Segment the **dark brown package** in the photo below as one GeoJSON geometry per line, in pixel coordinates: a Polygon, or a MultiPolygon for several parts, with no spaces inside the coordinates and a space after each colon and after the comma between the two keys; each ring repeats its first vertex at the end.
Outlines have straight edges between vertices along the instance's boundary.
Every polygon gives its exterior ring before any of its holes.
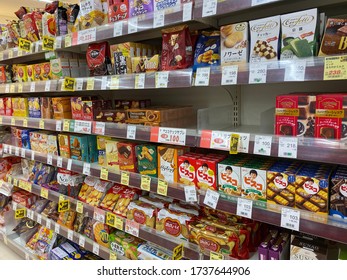
{"type": "Polygon", "coordinates": [[[327,21],[324,35],[322,41],[319,56],[338,55],[347,53],[347,19],[341,19],[329,18],[327,21]]]}
{"type": "Polygon", "coordinates": [[[108,75],[108,70],[107,65],[110,60],[109,55],[109,49],[108,42],[101,42],[99,43],[94,43],[89,45],[87,51],[87,55],[86,53],[88,67],[90,71],[90,76],[99,76],[108,75]]]}

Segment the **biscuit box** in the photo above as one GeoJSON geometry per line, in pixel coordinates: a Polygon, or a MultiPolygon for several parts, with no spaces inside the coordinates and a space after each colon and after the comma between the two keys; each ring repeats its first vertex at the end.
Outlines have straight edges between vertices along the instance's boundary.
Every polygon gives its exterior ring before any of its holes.
{"type": "Polygon", "coordinates": [[[127,219],[132,220],[139,224],[144,225],[151,228],[155,228],[155,225],[156,217],[158,209],[152,205],[141,201],[133,201],[128,205],[127,218],[127,219]]]}
{"type": "Polygon", "coordinates": [[[81,97],[71,97],[71,108],[72,118],[78,120],[83,120],[83,107],[82,102],[83,98],[81,97]]]}
{"type": "Polygon", "coordinates": [[[199,67],[216,66],[220,65],[220,31],[207,32],[203,31],[200,36],[199,36],[195,47],[194,60],[193,68],[194,70],[199,67]]]}
{"type": "Polygon", "coordinates": [[[95,119],[96,117],[103,109],[104,103],[105,105],[107,104],[102,101],[104,100],[83,100],[82,103],[82,119],[84,120],[88,120],[90,121],[95,119]]]}
{"type": "Polygon", "coordinates": [[[117,142],[118,156],[118,161],[120,169],[121,170],[123,170],[133,172],[137,172],[137,162],[136,158],[135,149],[136,144],[135,143],[125,142],[119,142],[118,144],[117,142]]]}
{"type": "Polygon", "coordinates": [[[15,80],[16,78],[17,82],[27,82],[28,80],[27,73],[27,69],[25,65],[20,65],[16,64],[18,65],[13,65],[13,69],[15,76],[15,80]]]}
{"type": "Polygon", "coordinates": [[[242,65],[248,62],[249,51],[248,30],[248,21],[224,26],[220,27],[221,45],[221,66],[236,65],[242,65]]]}
{"type": "Polygon", "coordinates": [[[109,248],[113,251],[120,255],[125,257],[131,260],[137,260],[139,255],[138,248],[144,241],[136,237],[119,230],[116,230],[111,233],[110,232],[109,241],[109,248]]]}
{"type": "Polygon", "coordinates": [[[29,117],[34,118],[41,118],[41,99],[38,97],[28,97],[28,103],[29,117]]]}
{"type": "Polygon", "coordinates": [[[51,80],[52,78],[51,66],[50,62],[40,63],[41,69],[41,80],[51,80]]]}
{"type": "Polygon", "coordinates": [[[290,252],[290,260],[328,260],[328,249],[327,244],[318,240],[313,239],[307,236],[302,236],[294,234],[291,235],[290,252]]]}
{"type": "Polygon", "coordinates": [[[40,97],[41,105],[41,118],[48,119],[52,119],[53,117],[53,111],[52,98],[50,97],[40,97]]]}
{"type": "Polygon", "coordinates": [[[89,162],[94,163],[92,162],[97,162],[98,160],[97,141],[96,136],[94,135],[88,135],[88,148],[89,158],[89,162]]]}
{"type": "Polygon", "coordinates": [[[249,61],[251,64],[255,63],[278,60],[278,52],[280,29],[280,16],[274,16],[261,19],[255,20],[249,22],[250,30],[250,56],[249,61]]]}
{"type": "Polygon", "coordinates": [[[6,97],[8,98],[4,98],[5,104],[5,115],[8,116],[12,116],[13,114],[12,99],[11,97],[6,97]]]}
{"type": "Polygon", "coordinates": [[[135,150],[137,161],[138,172],[143,175],[147,175],[153,177],[157,177],[158,172],[157,171],[157,148],[155,145],[139,144],[141,145],[136,145],[135,150]]]}
{"type": "Polygon", "coordinates": [[[188,153],[178,157],[178,182],[182,184],[189,185],[197,186],[197,179],[196,172],[198,167],[197,166],[197,161],[200,156],[195,156],[188,153]]]}
{"type": "Polygon", "coordinates": [[[168,182],[169,183],[173,183],[178,181],[178,157],[183,154],[188,149],[172,146],[158,146],[157,150],[158,154],[158,178],[162,179],[168,182]]]}
{"type": "Polygon", "coordinates": [[[123,185],[115,184],[115,185],[111,187],[103,198],[100,204],[100,207],[105,210],[112,211],[117,202],[119,198],[121,193],[123,192],[125,188],[123,185]]]}
{"type": "Polygon", "coordinates": [[[327,18],[326,25],[324,34],[320,48],[319,56],[340,55],[347,53],[347,19],[327,18]]]}
{"type": "Polygon", "coordinates": [[[198,159],[197,159],[196,163],[197,167],[196,171],[197,183],[197,188],[205,190],[209,189],[216,190],[217,190],[217,165],[219,160],[214,159],[206,157],[202,157],[198,159]]]}
{"type": "Polygon", "coordinates": [[[68,134],[58,134],[59,149],[59,153],[61,157],[68,158],[72,157],[71,156],[70,145],[70,135],[68,134]]]}
{"type": "Polygon", "coordinates": [[[27,149],[31,149],[30,142],[30,131],[32,131],[32,129],[23,129],[19,130],[21,131],[21,138],[22,148],[27,149]]]}
{"type": "MultiPolygon", "coordinates": [[[[108,21],[111,22],[115,22],[121,20],[127,19],[129,16],[129,1],[127,0],[108,0],[108,21]]],[[[140,3],[142,3],[141,0],[140,3]]]]}
{"type": "Polygon", "coordinates": [[[89,151],[88,140],[88,136],[84,135],[70,135],[70,144],[71,158],[74,159],[86,162],[89,162],[89,151]]]}
{"type": "Polygon", "coordinates": [[[35,81],[34,74],[34,65],[26,65],[27,80],[28,82],[32,82],[35,81]]]}
{"type": "Polygon", "coordinates": [[[33,71],[34,77],[34,81],[41,81],[42,79],[42,71],[41,64],[34,64],[33,67],[34,73],[33,71]]]}
{"type": "Polygon", "coordinates": [[[59,97],[55,98],[52,98],[53,114],[54,119],[72,119],[71,106],[71,102],[70,97],[59,97]]]}
{"type": "Polygon", "coordinates": [[[338,217],[344,219],[346,219],[347,215],[347,168],[344,166],[339,166],[337,170],[333,173],[331,180],[330,197],[330,202],[329,213],[331,216],[338,217]]]}
{"type": "Polygon", "coordinates": [[[28,117],[29,113],[28,108],[28,99],[26,98],[15,97],[17,98],[12,98],[12,107],[13,111],[12,115],[14,116],[21,117],[28,117]]]}
{"type": "Polygon", "coordinates": [[[290,60],[299,58],[312,57],[316,55],[317,51],[318,38],[317,34],[318,28],[318,11],[315,7],[315,9],[306,10],[288,14],[281,15],[281,35],[281,60],[290,60]]]}
{"type": "Polygon", "coordinates": [[[117,145],[118,141],[112,139],[108,140],[109,139],[105,140],[106,161],[106,167],[111,168],[115,170],[119,170],[118,153],[117,145]]]}
{"type": "Polygon", "coordinates": [[[301,136],[314,137],[315,133],[315,122],[316,100],[316,96],[312,94],[290,94],[288,95],[281,95],[276,97],[275,122],[275,135],[301,136]]]}
{"type": "Polygon", "coordinates": [[[130,8],[129,17],[133,17],[148,13],[152,12],[153,10],[153,2],[155,2],[155,0],[142,1],[134,0],[129,0],[129,4],[130,8]]]}
{"type": "Polygon", "coordinates": [[[6,98],[0,98],[0,115],[4,116],[6,113],[6,98]]]}

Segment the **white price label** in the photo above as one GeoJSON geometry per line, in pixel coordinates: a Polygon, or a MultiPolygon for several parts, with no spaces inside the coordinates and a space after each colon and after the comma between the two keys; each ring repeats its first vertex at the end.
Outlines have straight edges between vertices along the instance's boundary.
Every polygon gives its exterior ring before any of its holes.
{"type": "Polygon", "coordinates": [[[98,221],[102,223],[105,223],[105,211],[101,209],[97,208],[94,208],[93,219],[98,221]]]}
{"type": "Polygon", "coordinates": [[[208,206],[214,209],[216,209],[220,194],[218,192],[207,189],[205,197],[203,203],[208,206]]]}
{"type": "Polygon", "coordinates": [[[79,238],[79,242],[77,243],[82,247],[86,246],[85,245],[85,237],[84,236],[80,234],[79,238]]]}
{"type": "Polygon", "coordinates": [[[245,217],[251,219],[252,217],[252,213],[253,201],[251,200],[240,198],[238,198],[237,201],[237,213],[235,213],[239,216],[245,217]]]}
{"type": "Polygon", "coordinates": [[[238,65],[234,65],[230,66],[223,66],[222,69],[222,85],[233,85],[237,84],[238,70],[238,65]]]}
{"type": "Polygon", "coordinates": [[[272,137],[273,136],[263,136],[257,135],[255,136],[254,149],[253,153],[256,154],[261,155],[265,155],[269,156],[271,155],[272,137]]]}
{"type": "Polygon", "coordinates": [[[284,81],[303,81],[305,80],[306,64],[306,60],[296,60],[298,61],[293,60],[292,61],[288,61],[288,63],[285,68],[285,74],[284,81]]]}
{"type": "Polygon", "coordinates": [[[60,225],[57,223],[55,223],[55,230],[54,228],[55,233],[59,234],[60,232],[60,225]]]}
{"type": "Polygon", "coordinates": [[[81,78],[77,78],[76,81],[76,90],[80,91],[83,90],[83,79],[81,78]]]}
{"type": "Polygon", "coordinates": [[[249,76],[249,84],[253,84],[266,83],[267,73],[267,65],[263,64],[256,64],[254,65],[250,65],[249,76]]]}
{"type": "Polygon", "coordinates": [[[3,145],[3,153],[7,154],[8,152],[8,146],[7,145],[3,145]]]}
{"type": "Polygon", "coordinates": [[[46,228],[51,229],[51,221],[52,220],[48,219],[46,221],[46,228]]]}
{"type": "Polygon", "coordinates": [[[18,204],[16,202],[12,201],[12,208],[14,211],[18,209],[17,208],[18,204]]]}
{"type": "Polygon", "coordinates": [[[83,174],[89,176],[90,174],[90,163],[84,163],[83,166],[83,174]]]}
{"type": "Polygon", "coordinates": [[[134,139],[132,140],[136,139],[136,126],[134,125],[127,125],[127,139],[134,139]]]}
{"type": "Polygon", "coordinates": [[[5,89],[5,93],[9,93],[10,91],[10,85],[8,84],[6,84],[5,89]]]}
{"type": "Polygon", "coordinates": [[[252,0],[252,6],[255,6],[268,3],[268,2],[272,2],[274,0],[252,0]]]}
{"type": "Polygon", "coordinates": [[[190,21],[192,18],[192,10],[193,4],[194,3],[191,2],[183,4],[183,22],[188,21],[190,21]]]}
{"type": "Polygon", "coordinates": [[[163,10],[158,10],[160,11],[156,11],[154,14],[153,24],[153,28],[156,28],[164,26],[165,18],[165,11],[163,10]]]}
{"type": "Polygon", "coordinates": [[[210,72],[210,67],[200,67],[202,68],[197,68],[196,73],[195,82],[195,86],[209,86],[210,72]]]}
{"type": "Polygon", "coordinates": [[[45,90],[46,92],[50,91],[51,86],[51,82],[49,79],[47,82],[46,80],[45,86],[45,90]]]}
{"type": "Polygon", "coordinates": [[[48,165],[52,165],[52,162],[53,158],[52,154],[47,154],[47,163],[48,165]]]}
{"type": "Polygon", "coordinates": [[[35,153],[33,150],[31,153],[31,160],[34,161],[35,159],[35,153]]]}
{"type": "Polygon", "coordinates": [[[160,72],[156,72],[155,75],[155,87],[158,88],[166,88],[168,87],[168,83],[169,73],[168,71],[164,71],[160,72]]]}
{"type": "Polygon", "coordinates": [[[20,48],[17,53],[18,56],[22,56],[23,54],[23,52],[20,48]]]}
{"type": "Polygon", "coordinates": [[[63,168],[62,167],[63,163],[63,158],[61,157],[57,157],[57,167],[63,168]]]}
{"type": "Polygon", "coordinates": [[[135,77],[135,89],[144,89],[145,87],[145,73],[139,73],[141,74],[136,74],[135,77]]]}
{"type": "Polygon", "coordinates": [[[30,92],[35,92],[35,82],[31,82],[30,88],[30,92]]]}
{"type": "Polygon", "coordinates": [[[217,0],[204,0],[203,3],[202,13],[202,17],[212,16],[216,14],[217,10],[217,0]]]}
{"type": "Polygon", "coordinates": [[[79,31],[78,32],[77,43],[78,45],[93,42],[96,40],[96,27],[88,29],[79,31]]]}
{"type": "Polygon", "coordinates": [[[139,235],[139,224],[132,220],[130,220],[126,219],[125,228],[125,232],[126,232],[134,236],[138,237],[139,235]]]}
{"type": "Polygon", "coordinates": [[[92,78],[87,78],[87,88],[85,89],[90,90],[94,90],[95,81],[94,77],[90,77],[92,78]]]}
{"type": "Polygon", "coordinates": [[[99,243],[98,245],[95,241],[93,244],[93,250],[92,250],[94,254],[98,255],[99,254],[99,250],[100,248],[99,243]]]}
{"type": "Polygon", "coordinates": [[[67,170],[71,171],[72,163],[72,159],[68,159],[67,168],[67,170]]]}
{"type": "Polygon", "coordinates": [[[34,212],[31,210],[27,209],[27,217],[32,220],[34,219],[34,212]]]}
{"type": "Polygon", "coordinates": [[[62,46],[62,37],[60,36],[58,37],[56,37],[55,40],[55,49],[60,49],[62,46]]]}
{"type": "Polygon", "coordinates": [[[296,137],[279,137],[279,141],[278,156],[281,157],[292,158],[296,159],[297,158],[298,140],[296,137]]]}
{"type": "Polygon", "coordinates": [[[114,23],[114,27],[113,36],[115,37],[122,36],[123,30],[123,21],[118,21],[114,23]]]}
{"type": "Polygon", "coordinates": [[[10,146],[8,147],[9,151],[9,152],[7,153],[12,154],[12,146],[10,146]]]}
{"type": "Polygon", "coordinates": [[[291,230],[299,231],[300,221],[300,211],[289,208],[282,207],[281,212],[281,227],[287,228],[291,230]]]}
{"type": "Polygon", "coordinates": [[[248,153],[249,149],[250,134],[248,133],[238,133],[240,137],[239,139],[238,146],[238,152],[244,153],[248,153]]]}
{"type": "Polygon", "coordinates": [[[94,131],[94,133],[100,135],[104,135],[105,133],[105,123],[103,122],[95,122],[94,131]]]}
{"type": "Polygon", "coordinates": [[[230,148],[230,144],[231,132],[216,131],[212,131],[211,137],[210,148],[215,149],[225,150],[229,150],[230,148]]]}
{"type": "Polygon", "coordinates": [[[159,127],[158,138],[158,142],[161,143],[169,144],[182,145],[184,146],[186,142],[186,129],[172,128],[159,127]]]}
{"type": "Polygon", "coordinates": [[[184,186],[185,196],[186,203],[187,202],[196,202],[197,200],[197,195],[195,186],[184,186]]]}
{"type": "Polygon", "coordinates": [[[62,129],[62,121],[58,120],[56,122],[56,131],[60,132],[62,129]]]}
{"type": "Polygon", "coordinates": [[[129,18],[128,21],[128,34],[131,34],[137,32],[138,24],[138,18],[136,17],[132,17],[134,18],[129,18]]]}
{"type": "Polygon", "coordinates": [[[119,75],[113,75],[112,77],[111,75],[110,89],[117,89],[115,90],[119,89],[120,77],[119,75]]]}
{"type": "Polygon", "coordinates": [[[107,86],[107,77],[105,76],[103,76],[101,82],[101,90],[106,90],[107,86]]]}
{"type": "Polygon", "coordinates": [[[37,223],[41,224],[42,220],[42,215],[41,214],[37,214],[37,220],[36,218],[37,223]]]}
{"type": "Polygon", "coordinates": [[[20,155],[20,152],[18,147],[16,147],[15,150],[15,155],[18,156],[20,155]]]}
{"type": "Polygon", "coordinates": [[[92,122],[89,121],[75,120],[75,124],[74,131],[76,133],[91,134],[92,130],[92,122]]]}
{"type": "Polygon", "coordinates": [[[73,241],[74,231],[70,229],[68,229],[68,239],[72,241],[73,241]]]}
{"type": "Polygon", "coordinates": [[[21,152],[21,157],[24,158],[26,157],[25,149],[22,149],[21,152]]]}

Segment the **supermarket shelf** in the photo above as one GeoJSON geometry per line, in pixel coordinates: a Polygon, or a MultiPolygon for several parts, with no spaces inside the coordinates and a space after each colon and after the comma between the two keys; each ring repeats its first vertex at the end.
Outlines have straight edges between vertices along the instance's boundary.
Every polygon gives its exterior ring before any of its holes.
{"type": "Polygon", "coordinates": [[[28,250],[19,243],[18,239],[19,239],[17,235],[16,234],[6,235],[0,231],[0,240],[2,240],[7,247],[8,247],[14,252],[21,257],[26,260],[36,260],[39,259],[28,250]]]}
{"type": "Polygon", "coordinates": [[[0,64],[17,64],[29,62],[40,61],[45,60],[45,53],[47,52],[42,49],[42,41],[37,41],[39,42],[32,43],[32,50],[31,52],[27,52],[22,50],[17,47],[16,48],[12,48],[1,51],[0,52],[0,64]]]}

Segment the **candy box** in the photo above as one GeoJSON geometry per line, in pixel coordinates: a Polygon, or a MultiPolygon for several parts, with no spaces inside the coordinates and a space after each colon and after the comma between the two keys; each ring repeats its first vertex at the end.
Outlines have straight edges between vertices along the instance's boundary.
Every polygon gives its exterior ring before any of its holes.
{"type": "Polygon", "coordinates": [[[149,55],[147,56],[151,58],[149,58],[146,60],[144,66],[146,74],[148,72],[154,72],[159,71],[160,67],[160,57],[159,55],[155,55],[151,57],[149,55]]]}
{"type": "Polygon", "coordinates": [[[139,255],[138,248],[143,242],[142,240],[136,237],[119,230],[116,230],[111,233],[110,232],[109,241],[109,248],[113,251],[120,255],[132,260],[137,260],[139,255]]]}
{"type": "Polygon", "coordinates": [[[266,168],[261,167],[257,168],[253,167],[252,164],[248,165],[241,168],[242,188],[241,196],[249,199],[256,200],[266,201],[266,168]]]}
{"type": "Polygon", "coordinates": [[[123,217],[126,217],[127,215],[128,207],[131,201],[137,200],[139,196],[140,193],[141,195],[141,190],[129,188],[125,188],[120,194],[120,196],[113,210],[114,213],[123,217]]]}
{"type": "MultiPolygon", "coordinates": [[[[115,22],[121,20],[127,19],[129,16],[129,1],[127,0],[108,0],[108,18],[109,22],[115,22]]],[[[141,4],[142,2],[140,1],[139,3],[141,4]]]]}
{"type": "Polygon", "coordinates": [[[0,115],[4,116],[6,113],[6,98],[0,98],[0,115]]]}
{"type": "Polygon", "coordinates": [[[58,134],[59,148],[59,152],[60,156],[65,158],[69,158],[71,157],[70,142],[70,135],[68,134],[58,134]]]}
{"type": "Polygon", "coordinates": [[[142,145],[136,145],[135,149],[136,155],[137,160],[138,172],[143,175],[147,175],[153,177],[157,177],[157,147],[154,145],[140,144],[142,145]]]}
{"type": "Polygon", "coordinates": [[[198,168],[197,165],[197,161],[199,157],[200,156],[188,155],[190,154],[185,154],[178,157],[178,182],[187,185],[191,185],[196,186],[197,184],[197,179],[196,172],[198,168]]]}
{"type": "Polygon", "coordinates": [[[34,64],[33,67],[34,73],[33,71],[34,81],[41,81],[42,79],[42,71],[41,64],[34,64]]]}
{"type": "Polygon", "coordinates": [[[169,183],[177,182],[178,180],[178,156],[182,155],[188,149],[171,146],[158,146],[157,150],[158,154],[158,178],[163,179],[169,183]]]}
{"type": "Polygon", "coordinates": [[[111,187],[103,198],[100,204],[100,207],[105,210],[112,211],[118,200],[125,187],[122,185],[115,184],[115,185],[111,187]]]}
{"type": "Polygon", "coordinates": [[[331,180],[330,197],[330,205],[329,214],[335,217],[338,217],[344,219],[347,217],[347,173],[345,169],[341,166],[339,166],[337,170],[333,173],[331,180]]]}
{"type": "Polygon", "coordinates": [[[90,120],[88,121],[94,120],[103,109],[104,103],[105,105],[107,104],[102,101],[104,100],[83,100],[82,103],[82,119],[85,120],[90,120]]]}
{"type": "Polygon", "coordinates": [[[290,260],[328,260],[328,248],[326,244],[317,240],[313,239],[308,236],[302,236],[294,234],[291,235],[290,252],[290,260]]]}
{"type": "Polygon", "coordinates": [[[119,164],[118,160],[119,158],[117,144],[119,142],[112,139],[105,141],[106,159],[106,166],[109,168],[116,169],[114,170],[119,170],[119,164]]]}
{"type": "Polygon", "coordinates": [[[89,162],[89,155],[88,136],[86,135],[71,135],[70,138],[70,143],[71,157],[72,159],[76,159],[82,161],[89,162]]]}
{"type": "Polygon", "coordinates": [[[82,102],[83,98],[81,97],[71,97],[71,106],[72,118],[75,119],[79,120],[83,120],[83,106],[82,102]]]}
{"type": "Polygon", "coordinates": [[[15,78],[16,81],[19,82],[27,82],[28,80],[27,73],[27,69],[25,65],[14,64],[13,67],[13,71],[15,78]]]}
{"type": "Polygon", "coordinates": [[[93,163],[98,161],[98,152],[96,148],[97,148],[97,140],[95,135],[89,135],[88,138],[88,148],[89,158],[89,162],[93,163]]]}
{"type": "Polygon", "coordinates": [[[34,70],[34,65],[26,65],[27,80],[28,82],[32,82],[35,81],[34,70]]]}
{"type": "Polygon", "coordinates": [[[241,172],[241,167],[243,163],[242,161],[234,160],[232,159],[234,158],[228,158],[218,163],[218,191],[229,195],[237,196],[241,196],[242,183],[241,172]]]}
{"type": "Polygon", "coordinates": [[[111,57],[111,61],[114,68],[115,74],[121,74],[132,73],[131,57],[135,57],[135,51],[136,47],[135,43],[129,42],[125,43],[123,43],[112,45],[110,47],[111,57]]]}
{"type": "Polygon", "coordinates": [[[28,101],[29,117],[34,118],[41,118],[41,101],[40,97],[28,97],[28,101]]]}
{"type": "Polygon", "coordinates": [[[106,148],[106,140],[111,140],[112,138],[108,136],[105,136],[97,135],[97,149],[100,150],[105,150],[106,148]]]}
{"type": "Polygon", "coordinates": [[[118,161],[120,169],[121,170],[129,171],[132,172],[136,172],[137,170],[137,162],[135,152],[135,148],[136,144],[135,143],[125,142],[119,142],[117,143],[118,157],[118,161]]]}
{"type": "Polygon", "coordinates": [[[347,43],[346,39],[347,31],[346,24],[347,26],[347,19],[339,18],[341,19],[335,18],[329,18],[326,22],[326,26],[319,53],[319,56],[340,55],[347,53],[347,43]]]}
{"type": "Polygon", "coordinates": [[[12,116],[13,114],[12,99],[11,97],[6,97],[8,98],[4,98],[5,106],[5,115],[8,116],[12,116]]]}
{"type": "Polygon", "coordinates": [[[53,115],[54,119],[72,119],[71,106],[71,102],[69,97],[58,97],[56,98],[52,98],[53,111],[53,115]]]}
{"type": "Polygon", "coordinates": [[[23,190],[21,190],[14,192],[12,195],[12,200],[17,203],[22,205],[25,207],[29,208],[34,204],[37,199],[37,197],[33,194],[23,190]]]}
{"type": "Polygon", "coordinates": [[[208,189],[217,190],[217,165],[218,161],[214,159],[205,157],[200,157],[196,162],[197,168],[196,172],[197,180],[197,187],[200,189],[206,190],[208,189]]]}
{"type": "Polygon", "coordinates": [[[152,205],[141,201],[133,201],[129,203],[128,208],[127,215],[127,219],[132,220],[133,220],[137,223],[144,225],[151,228],[155,228],[155,222],[158,209],[152,205]]]}
{"type": "Polygon", "coordinates": [[[29,112],[28,111],[28,99],[26,98],[15,97],[17,98],[12,98],[12,107],[13,111],[12,115],[14,116],[21,117],[28,117],[29,112]]]}

